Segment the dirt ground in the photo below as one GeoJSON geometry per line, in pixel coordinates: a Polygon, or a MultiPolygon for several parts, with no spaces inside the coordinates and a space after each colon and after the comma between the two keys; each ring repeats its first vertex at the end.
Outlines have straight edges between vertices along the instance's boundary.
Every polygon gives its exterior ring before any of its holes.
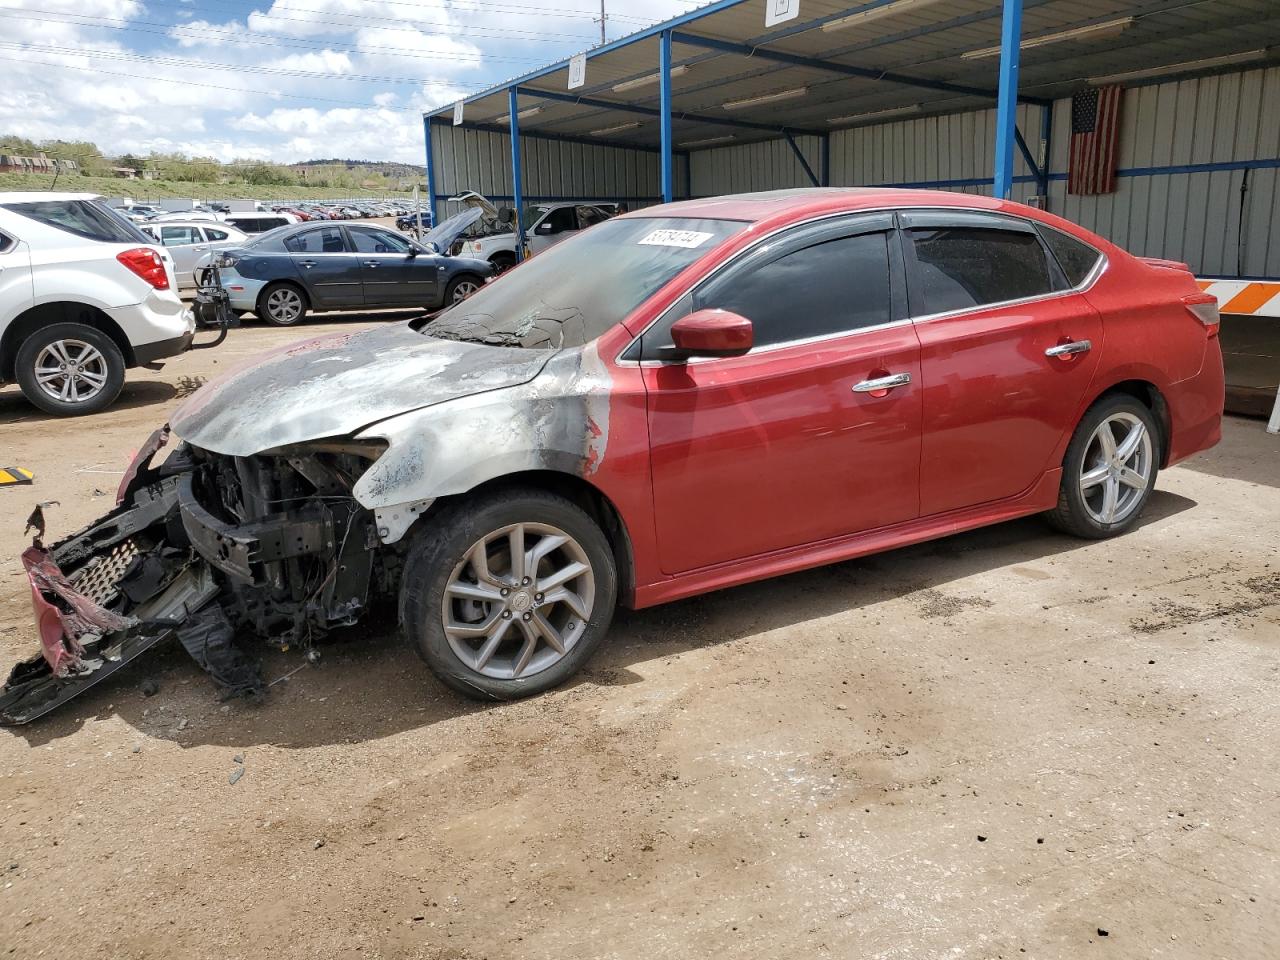
{"type": "MultiPolygon", "coordinates": [[[[155,653],[42,722],[0,731],[0,955],[113,958],[895,958],[1273,958],[1280,942],[1280,444],[1257,421],[1230,419],[1220,447],[1164,474],[1139,530],[1104,544],[1063,539],[1032,519],[618,618],[612,641],[579,682],[528,702],[481,706],[446,692],[397,638],[390,619],[330,641],[317,668],[286,652],[265,660],[275,685],[265,706],[220,705],[208,680],[180,649],[155,653]],[[145,678],[157,678],[160,692],[144,698],[145,678]]],[[[51,535],[65,533],[107,510],[127,456],[194,383],[265,347],[335,327],[315,324],[303,332],[242,328],[223,346],[132,377],[119,404],[96,418],[55,422],[26,405],[12,387],[0,391],[0,463],[34,469],[37,484],[0,490],[0,670],[36,646],[20,565],[21,521],[35,500],[54,500],[51,535]]]]}

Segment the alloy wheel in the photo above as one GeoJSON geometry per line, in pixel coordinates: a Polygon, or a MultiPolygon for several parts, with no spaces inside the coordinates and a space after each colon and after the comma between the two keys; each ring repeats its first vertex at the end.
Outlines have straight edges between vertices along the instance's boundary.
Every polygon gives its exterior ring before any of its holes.
{"type": "Polygon", "coordinates": [[[74,339],[59,339],[45,346],[35,360],[35,378],[40,389],[50,397],[64,402],[79,403],[88,402],[102,392],[108,381],[109,372],[106,358],[95,346],[82,340],[74,339]]]}
{"type": "Polygon", "coordinates": [[[287,287],[284,287],[271,292],[267,300],[267,308],[272,318],[278,322],[286,324],[295,322],[301,315],[303,308],[302,300],[297,291],[287,287]]]}
{"type": "Polygon", "coordinates": [[[582,546],[564,531],[543,523],[517,523],[498,529],[475,542],[452,571],[445,587],[442,612],[444,631],[453,652],[470,670],[495,679],[515,679],[535,675],[563,659],[581,639],[594,608],[595,582],[590,560],[582,546]]]}
{"type": "Polygon", "coordinates": [[[471,296],[479,289],[479,285],[473,281],[467,280],[461,280],[454,288],[452,301],[454,304],[459,303],[471,296]]]}
{"type": "Polygon", "coordinates": [[[1154,455],[1150,433],[1142,420],[1132,413],[1120,412],[1109,417],[1098,426],[1089,440],[1082,463],[1079,485],[1085,508],[1094,520],[1104,525],[1123,522],[1141,505],[1152,478],[1154,455]]]}

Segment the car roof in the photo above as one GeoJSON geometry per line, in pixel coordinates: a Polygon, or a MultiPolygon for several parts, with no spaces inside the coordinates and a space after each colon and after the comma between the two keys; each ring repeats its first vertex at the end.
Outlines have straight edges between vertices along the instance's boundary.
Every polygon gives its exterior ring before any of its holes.
{"type": "Polygon", "coordinates": [[[200,219],[184,220],[172,219],[170,220],[162,220],[146,221],[140,226],[189,227],[202,227],[218,229],[228,227],[235,229],[234,225],[223,221],[200,219]]]}
{"type": "Polygon", "coordinates": [[[729,219],[752,222],[799,219],[823,213],[854,212],[859,210],[925,206],[966,208],[984,211],[1025,211],[1025,207],[985,196],[942,191],[881,187],[855,188],[802,188],[732,195],[682,201],[655,207],[648,207],[623,215],[630,218],[661,216],[688,218],[729,219]]]}
{"type": "Polygon", "coordinates": [[[104,198],[99,194],[89,193],[56,192],[42,191],[27,191],[25,192],[0,192],[0,203],[15,203],[45,201],[100,200],[104,198]]]}

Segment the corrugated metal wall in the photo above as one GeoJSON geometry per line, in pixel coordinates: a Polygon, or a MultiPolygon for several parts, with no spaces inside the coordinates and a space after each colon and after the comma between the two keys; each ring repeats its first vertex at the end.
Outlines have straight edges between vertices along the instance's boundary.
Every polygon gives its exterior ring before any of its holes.
{"type": "MultiPolygon", "coordinates": [[[[693,152],[690,157],[693,195],[702,196],[795,187],[810,187],[812,183],[791,147],[785,140],[780,139],[693,152]]],[[[816,176],[821,176],[821,141],[818,137],[796,136],[796,143],[816,176]]]]}
{"type": "MultiPolygon", "coordinates": [[[[1066,177],[1070,130],[1070,102],[1064,99],[1054,104],[1049,208],[1140,255],[1184,260],[1202,275],[1280,277],[1280,68],[1267,68],[1127,89],[1122,106],[1118,190],[1098,198],[1066,196],[1066,177]]],[[[831,138],[832,185],[901,184],[990,194],[993,165],[994,109],[947,116],[920,118],[832,133],[831,138]]],[[[692,155],[692,193],[697,196],[809,184],[784,141],[698,151],[692,155]]],[[[1033,152],[1039,148],[1040,108],[1021,106],[1018,122],[1033,152]]],[[[1015,182],[1014,199],[1024,202],[1036,192],[1035,182],[1015,182]]],[[[1026,178],[1031,173],[1017,152],[1015,175],[1026,178]]],[[[817,171],[817,148],[805,148],[817,171]]]]}
{"type": "MultiPolygon", "coordinates": [[[[632,207],[661,202],[659,156],[657,152],[521,136],[524,199],[528,200],[592,200],[625,202],[632,207]]],[[[433,157],[435,189],[438,197],[447,197],[471,189],[497,201],[510,201],[512,193],[510,136],[490,131],[435,124],[433,157]]],[[[675,157],[675,196],[682,197],[687,179],[685,157],[675,157]]],[[[437,202],[437,215],[448,216],[454,205],[437,202]]]]}

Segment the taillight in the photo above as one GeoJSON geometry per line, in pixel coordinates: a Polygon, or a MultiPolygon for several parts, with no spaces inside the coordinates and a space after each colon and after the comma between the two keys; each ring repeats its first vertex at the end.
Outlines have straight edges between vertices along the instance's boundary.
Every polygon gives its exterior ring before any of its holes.
{"type": "Polygon", "coordinates": [[[1212,294],[1203,293],[1183,297],[1183,302],[1189,312],[1204,325],[1209,336],[1217,335],[1220,325],[1220,318],[1218,300],[1212,294]]]}
{"type": "Polygon", "coordinates": [[[122,264],[157,290],[169,290],[169,282],[164,263],[159,254],[150,248],[141,247],[124,251],[118,254],[116,259],[122,264]]]}

